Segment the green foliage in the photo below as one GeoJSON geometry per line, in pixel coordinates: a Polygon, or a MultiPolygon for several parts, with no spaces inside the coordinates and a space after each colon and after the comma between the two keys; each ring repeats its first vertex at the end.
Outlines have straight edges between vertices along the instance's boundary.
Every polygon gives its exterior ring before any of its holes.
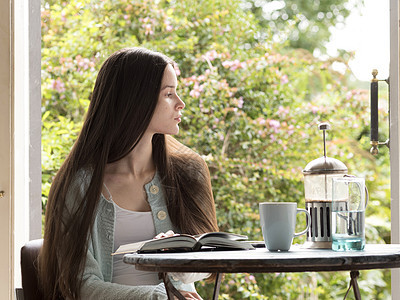
{"type": "Polygon", "coordinates": [[[42,193],[42,201],[43,211],[45,211],[45,205],[46,205],[52,179],[58,170],[70,151],[73,143],[79,131],[81,124],[77,124],[61,115],[60,114],[56,120],[49,120],[51,111],[46,111],[42,117],[42,193]]]}
{"type": "MultiPolygon", "coordinates": [[[[344,25],[346,19],[352,11],[358,11],[363,4],[364,0],[348,1],[349,0],[311,1],[283,0],[279,1],[273,0],[243,0],[243,7],[253,12],[263,28],[270,28],[274,34],[274,38],[283,42],[287,41],[291,47],[307,49],[312,53],[316,48],[325,53],[325,48],[324,44],[328,42],[331,34],[330,27],[344,25]]],[[[259,37],[265,36],[260,33],[259,37]]]]}
{"type": "MultiPolygon", "coordinates": [[[[369,154],[369,139],[368,91],[347,88],[346,74],[339,74],[332,69],[332,63],[347,63],[348,57],[319,61],[306,50],[290,48],[274,40],[275,32],[263,29],[255,16],[235,0],[179,1],[139,1],[117,0],[95,1],[86,0],[63,2],[43,1],[42,10],[42,64],[43,206],[45,210],[51,180],[70,150],[79,131],[98,69],[105,58],[117,49],[134,46],[141,46],[160,51],[172,57],[178,64],[178,93],[186,103],[178,139],[204,156],[210,168],[220,230],[246,234],[252,239],[262,240],[259,223],[258,203],[264,201],[296,201],[301,208],[305,206],[302,170],[308,162],[323,155],[322,136],[317,127],[318,122],[329,121],[333,129],[328,132],[327,153],[347,164],[350,174],[366,177],[371,199],[367,211],[367,243],[382,243],[390,241],[389,164],[388,153],[383,149],[376,159],[369,154]]],[[[321,299],[333,299],[344,296],[349,280],[348,273],[331,273],[253,274],[227,274],[221,287],[221,299],[306,299],[316,294],[321,299]]],[[[390,272],[370,271],[361,276],[359,285],[365,287],[366,297],[383,298],[390,294],[390,272]]],[[[212,291],[210,284],[199,282],[196,287],[204,299],[210,299],[212,291]]],[[[387,124],[387,112],[381,111],[381,124],[387,124]]],[[[305,220],[299,217],[297,230],[303,227],[305,220]]],[[[296,243],[304,243],[305,236],[294,239],[296,243]]],[[[340,15],[347,16],[346,10],[340,10],[340,15]]]]}

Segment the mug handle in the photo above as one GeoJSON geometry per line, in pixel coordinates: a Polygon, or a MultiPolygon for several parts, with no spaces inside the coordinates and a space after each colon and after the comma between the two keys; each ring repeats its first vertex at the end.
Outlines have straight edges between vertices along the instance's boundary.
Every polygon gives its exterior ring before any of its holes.
{"type": "Polygon", "coordinates": [[[309,229],[311,222],[311,218],[310,214],[307,210],[303,209],[297,208],[296,216],[299,213],[303,212],[306,213],[307,221],[307,225],[306,229],[298,233],[294,233],[294,237],[295,237],[305,234],[309,229]]]}

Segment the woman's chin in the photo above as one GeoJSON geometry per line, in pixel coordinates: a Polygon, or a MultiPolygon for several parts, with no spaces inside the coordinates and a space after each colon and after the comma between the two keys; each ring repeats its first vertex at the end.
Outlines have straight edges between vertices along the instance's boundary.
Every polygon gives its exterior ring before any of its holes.
{"type": "Polygon", "coordinates": [[[179,128],[177,125],[177,128],[169,130],[164,130],[157,133],[161,134],[174,135],[177,135],[179,132],[179,128]]]}

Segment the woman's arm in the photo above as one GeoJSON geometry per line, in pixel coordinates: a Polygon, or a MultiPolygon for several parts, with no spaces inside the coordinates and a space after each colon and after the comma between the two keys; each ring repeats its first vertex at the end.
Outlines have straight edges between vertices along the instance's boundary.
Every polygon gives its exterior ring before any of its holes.
{"type": "Polygon", "coordinates": [[[111,299],[116,300],[136,299],[151,300],[166,300],[167,298],[163,282],[157,285],[139,286],[129,286],[112,283],[104,281],[103,275],[97,262],[94,258],[92,252],[89,250],[87,255],[86,264],[82,280],[81,295],[81,299],[90,300],[92,299],[97,300],[107,300],[111,299]]]}

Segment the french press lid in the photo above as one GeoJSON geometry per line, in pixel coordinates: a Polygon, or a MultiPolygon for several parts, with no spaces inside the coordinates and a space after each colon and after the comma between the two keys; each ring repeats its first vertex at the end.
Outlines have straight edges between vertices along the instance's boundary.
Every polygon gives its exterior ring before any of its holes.
{"type": "Polygon", "coordinates": [[[324,152],[324,156],[316,159],[308,163],[305,168],[302,172],[306,175],[311,174],[330,174],[343,173],[347,173],[348,169],[344,163],[337,159],[326,156],[326,135],[325,131],[330,129],[330,123],[320,123],[318,126],[319,130],[323,131],[324,152]]]}

